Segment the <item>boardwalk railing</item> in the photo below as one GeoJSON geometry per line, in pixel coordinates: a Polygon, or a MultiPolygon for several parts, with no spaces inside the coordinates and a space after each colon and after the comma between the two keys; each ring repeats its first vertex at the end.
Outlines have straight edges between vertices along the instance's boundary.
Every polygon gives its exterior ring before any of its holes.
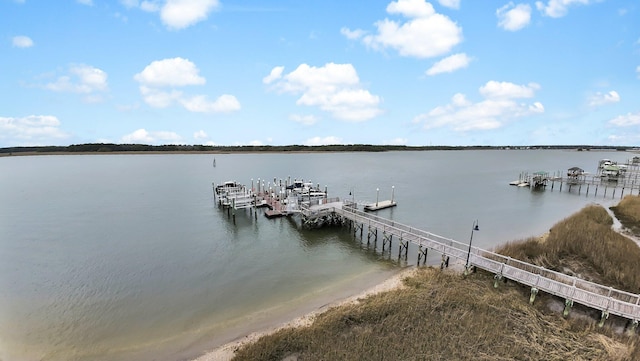
{"type": "Polygon", "coordinates": [[[638,295],[608,287],[504,256],[472,246],[469,253],[469,245],[384,218],[349,207],[331,208],[331,211],[349,220],[380,230],[385,234],[398,237],[404,241],[409,241],[419,246],[425,247],[465,262],[469,254],[469,264],[541,291],[602,311],[604,315],[613,314],[635,321],[640,320],[640,296],[638,295]]]}

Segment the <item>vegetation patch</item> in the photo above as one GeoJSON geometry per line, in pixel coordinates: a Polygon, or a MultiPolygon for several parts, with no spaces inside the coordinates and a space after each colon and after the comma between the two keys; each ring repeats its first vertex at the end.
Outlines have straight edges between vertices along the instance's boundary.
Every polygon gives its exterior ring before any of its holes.
{"type": "Polygon", "coordinates": [[[614,213],[616,217],[622,224],[625,228],[632,232],[635,236],[640,237],[640,197],[628,195],[621,200],[617,206],[609,207],[614,213]]]}
{"type": "MultiPolygon", "coordinates": [[[[422,268],[413,276],[404,280],[405,288],[367,297],[358,304],[334,308],[318,316],[311,326],[300,328],[287,328],[261,338],[256,343],[245,345],[236,352],[234,360],[527,360],[640,360],[640,348],[637,344],[637,336],[628,336],[615,332],[610,328],[597,328],[595,320],[579,317],[566,319],[547,307],[552,296],[540,295],[540,301],[533,306],[528,303],[528,290],[514,283],[501,284],[497,290],[492,287],[493,274],[479,272],[467,277],[431,268],[422,268]]],[[[527,239],[510,243],[497,251],[508,256],[614,287],[637,293],[640,288],[639,270],[640,248],[634,242],[612,230],[612,220],[604,207],[590,206],[555,225],[545,237],[527,239]]],[[[620,208],[628,207],[621,202],[620,208]]]]}

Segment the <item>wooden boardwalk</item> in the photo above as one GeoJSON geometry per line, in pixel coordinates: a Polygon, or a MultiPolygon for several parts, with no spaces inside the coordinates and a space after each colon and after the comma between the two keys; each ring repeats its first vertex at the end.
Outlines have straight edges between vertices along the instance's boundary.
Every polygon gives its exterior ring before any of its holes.
{"type": "MultiPolygon", "coordinates": [[[[469,251],[469,244],[460,242],[368,213],[364,212],[352,207],[341,205],[327,210],[323,212],[338,215],[360,227],[361,233],[365,224],[370,230],[381,231],[385,239],[391,241],[392,237],[396,237],[400,243],[408,246],[408,242],[418,245],[419,249],[433,250],[445,256],[460,260],[464,263],[469,256],[469,265],[494,273],[497,287],[499,279],[509,279],[531,287],[531,303],[539,291],[545,292],[565,299],[565,315],[567,315],[574,302],[601,311],[601,323],[608,318],[610,314],[619,316],[633,321],[633,328],[637,326],[640,319],[640,296],[588,281],[523,262],[472,246],[469,251]]],[[[314,216],[320,215],[316,212],[314,216]]]]}

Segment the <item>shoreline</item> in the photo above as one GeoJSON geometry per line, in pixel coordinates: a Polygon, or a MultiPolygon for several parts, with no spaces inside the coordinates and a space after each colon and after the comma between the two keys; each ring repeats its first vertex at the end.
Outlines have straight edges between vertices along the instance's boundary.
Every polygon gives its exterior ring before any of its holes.
{"type": "Polygon", "coordinates": [[[198,357],[191,359],[191,361],[228,361],[232,359],[236,350],[241,347],[247,344],[253,343],[263,336],[269,335],[286,328],[299,328],[311,325],[315,319],[317,315],[321,314],[332,308],[350,304],[358,304],[359,300],[375,294],[390,291],[404,287],[403,280],[404,279],[416,273],[419,268],[412,266],[408,266],[381,282],[357,294],[345,297],[339,297],[334,299],[330,302],[312,311],[292,319],[283,323],[274,324],[262,330],[250,333],[213,349],[206,351],[198,357]]]}

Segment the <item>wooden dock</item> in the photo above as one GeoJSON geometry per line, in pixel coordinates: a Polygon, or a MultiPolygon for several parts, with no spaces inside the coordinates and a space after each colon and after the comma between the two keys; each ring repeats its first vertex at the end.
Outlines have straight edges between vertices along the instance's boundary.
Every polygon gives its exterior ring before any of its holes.
{"type": "Polygon", "coordinates": [[[365,211],[376,211],[392,207],[396,207],[397,203],[391,200],[385,200],[381,201],[365,205],[364,208],[365,211]]]}
{"type": "Polygon", "coordinates": [[[368,229],[368,238],[373,236],[377,241],[378,233],[382,232],[383,242],[383,252],[387,242],[391,249],[391,242],[394,237],[399,241],[399,252],[407,253],[409,243],[417,245],[422,256],[426,259],[428,249],[442,254],[443,264],[451,257],[463,262],[469,260],[467,271],[473,266],[495,274],[494,286],[498,287],[499,281],[508,279],[530,287],[531,291],[530,303],[533,303],[538,292],[545,292],[565,299],[564,316],[568,314],[574,302],[601,311],[600,325],[612,314],[632,321],[632,327],[637,327],[640,316],[640,295],[626,292],[571,276],[507,257],[460,242],[368,213],[359,210],[355,208],[340,204],[340,206],[327,208],[322,212],[309,213],[303,210],[303,217],[320,217],[329,214],[340,217],[352,225],[354,232],[360,232],[361,238],[365,224],[368,229]]]}

